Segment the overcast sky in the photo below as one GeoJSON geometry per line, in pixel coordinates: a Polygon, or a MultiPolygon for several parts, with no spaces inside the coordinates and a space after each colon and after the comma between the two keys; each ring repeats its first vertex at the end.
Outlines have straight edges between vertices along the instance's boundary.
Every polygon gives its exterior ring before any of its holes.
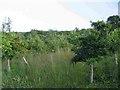
{"type": "Polygon", "coordinates": [[[50,29],[61,30],[72,30],[76,27],[81,28],[79,29],[85,28],[89,28],[90,26],[90,21],[105,20],[111,15],[115,15],[118,14],[118,1],[120,0],[0,0],[0,24],[2,23],[5,17],[10,17],[12,21],[12,31],[29,31],[32,29],[46,30],[50,29]]]}

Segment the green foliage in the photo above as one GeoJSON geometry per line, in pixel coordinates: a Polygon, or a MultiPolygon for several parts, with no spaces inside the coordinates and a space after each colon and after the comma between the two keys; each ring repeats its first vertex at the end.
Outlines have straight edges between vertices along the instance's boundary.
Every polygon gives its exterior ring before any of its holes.
{"type": "Polygon", "coordinates": [[[108,16],[107,23],[111,24],[112,28],[111,26],[110,31],[115,31],[113,30],[120,27],[120,17],[118,15],[114,15],[109,17],[108,16]]]}
{"type": "Polygon", "coordinates": [[[76,55],[75,55],[74,59],[78,61],[85,61],[86,63],[86,60],[90,60],[92,58],[96,58],[101,55],[105,55],[106,48],[104,46],[104,42],[101,41],[101,39],[99,39],[100,35],[99,32],[93,29],[87,29],[89,30],[85,30],[87,31],[83,33],[79,39],[78,37],[79,41],[80,42],[76,42],[75,46],[77,46],[73,48],[73,52],[74,51],[76,55]]]}
{"type": "Polygon", "coordinates": [[[120,40],[119,36],[120,34],[120,30],[118,25],[120,20],[119,16],[115,15],[117,16],[112,16],[108,17],[108,18],[107,22],[102,21],[92,22],[91,23],[91,27],[92,25],[93,29],[86,29],[79,31],[81,32],[80,34],[76,34],[77,32],[73,34],[72,33],[73,38],[71,42],[71,43],[75,45],[73,47],[72,49],[75,53],[75,57],[72,59],[78,61],[83,61],[90,60],[92,58],[96,58],[100,56],[106,56],[104,55],[108,54],[109,50],[117,50],[120,44],[120,40]],[[111,28],[115,30],[113,30],[111,32],[111,28]],[[114,27],[115,26],[117,27],[114,27]]]}
{"type": "Polygon", "coordinates": [[[18,55],[18,57],[21,53],[21,55],[25,53],[27,47],[27,43],[18,36],[13,32],[7,33],[3,32],[2,35],[2,56],[3,60],[6,59],[10,59],[10,61],[13,57],[18,55]]]}
{"type": "Polygon", "coordinates": [[[46,46],[44,42],[44,41],[41,40],[39,36],[37,36],[37,35],[33,37],[31,35],[26,39],[28,40],[26,40],[28,45],[28,49],[32,51],[32,52],[36,51],[34,52],[41,52],[42,53],[46,51],[46,46]]]}
{"type": "Polygon", "coordinates": [[[120,29],[118,29],[120,28],[116,29],[110,33],[107,37],[108,48],[112,51],[117,50],[120,44],[120,36],[119,38],[120,33],[120,29]]]}
{"type": "Polygon", "coordinates": [[[3,60],[5,58],[9,59],[7,58],[12,58],[14,56],[15,52],[15,50],[13,53],[12,47],[13,49],[12,45],[13,41],[12,38],[9,38],[10,37],[8,33],[4,33],[3,31],[2,36],[2,54],[3,60]],[[8,37],[7,36],[8,34],[8,37]]]}

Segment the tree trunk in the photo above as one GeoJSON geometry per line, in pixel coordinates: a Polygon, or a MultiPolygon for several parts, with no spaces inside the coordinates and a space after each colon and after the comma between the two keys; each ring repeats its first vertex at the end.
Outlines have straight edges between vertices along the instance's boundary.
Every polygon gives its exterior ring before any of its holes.
{"type": "Polygon", "coordinates": [[[90,64],[90,83],[93,83],[93,64],[90,64]]]}
{"type": "Polygon", "coordinates": [[[8,58],[8,72],[10,73],[11,70],[10,65],[10,60],[8,58]]]}
{"type": "Polygon", "coordinates": [[[114,60],[116,65],[118,65],[117,56],[116,50],[114,50],[114,60]]]}

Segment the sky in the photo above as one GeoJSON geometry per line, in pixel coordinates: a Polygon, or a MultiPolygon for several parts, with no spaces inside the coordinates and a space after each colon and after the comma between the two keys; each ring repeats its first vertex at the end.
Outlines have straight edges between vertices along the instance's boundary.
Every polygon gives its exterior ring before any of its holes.
{"type": "Polygon", "coordinates": [[[90,28],[90,21],[95,21],[102,20],[106,21],[107,18],[112,15],[117,15],[118,13],[118,4],[119,0],[0,0],[0,23],[1,25],[5,17],[10,17],[10,18],[12,21],[12,31],[19,31],[17,32],[30,31],[31,29],[46,30],[52,29],[55,30],[72,30],[76,27],[80,28],[78,29],[86,28],[90,28]]]}

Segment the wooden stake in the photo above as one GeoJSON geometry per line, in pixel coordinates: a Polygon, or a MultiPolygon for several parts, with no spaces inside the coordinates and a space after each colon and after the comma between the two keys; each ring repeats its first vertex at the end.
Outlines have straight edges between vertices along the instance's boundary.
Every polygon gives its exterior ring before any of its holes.
{"type": "Polygon", "coordinates": [[[24,56],[23,59],[26,65],[27,64],[28,66],[28,63],[26,59],[25,58],[24,56]]]}
{"type": "Polygon", "coordinates": [[[10,69],[10,60],[8,58],[8,72],[12,71],[10,69]]]}
{"type": "Polygon", "coordinates": [[[90,64],[90,83],[93,83],[93,64],[90,64]]]}

